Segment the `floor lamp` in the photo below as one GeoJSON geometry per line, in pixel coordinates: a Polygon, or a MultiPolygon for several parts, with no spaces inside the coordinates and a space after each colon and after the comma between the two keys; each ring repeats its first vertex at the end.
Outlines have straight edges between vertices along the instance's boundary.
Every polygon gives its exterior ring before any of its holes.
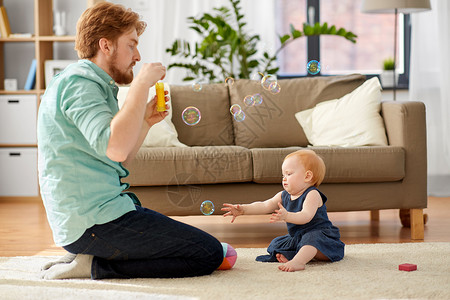
{"type": "Polygon", "coordinates": [[[394,40],[394,65],[393,74],[394,78],[393,85],[393,100],[396,101],[396,90],[397,84],[396,80],[397,44],[398,43],[397,38],[398,26],[397,22],[398,18],[398,13],[406,14],[424,11],[431,9],[430,0],[363,0],[362,3],[361,11],[365,13],[376,13],[380,14],[393,13],[395,14],[395,21],[394,25],[395,29],[394,40]]]}

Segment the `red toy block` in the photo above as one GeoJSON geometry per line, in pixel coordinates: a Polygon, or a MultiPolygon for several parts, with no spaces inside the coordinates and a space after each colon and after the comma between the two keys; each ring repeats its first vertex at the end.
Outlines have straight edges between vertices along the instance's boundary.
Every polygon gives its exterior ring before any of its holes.
{"type": "Polygon", "coordinates": [[[417,265],[413,264],[406,263],[404,264],[400,264],[399,266],[399,270],[404,271],[413,271],[417,270],[417,265]]]}

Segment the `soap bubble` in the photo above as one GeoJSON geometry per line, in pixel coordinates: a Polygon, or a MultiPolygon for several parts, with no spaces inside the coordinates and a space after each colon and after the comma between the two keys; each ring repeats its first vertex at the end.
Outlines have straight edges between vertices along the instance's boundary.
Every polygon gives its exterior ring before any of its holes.
{"type": "Polygon", "coordinates": [[[321,68],[320,62],[319,62],[316,60],[312,60],[308,62],[307,66],[307,70],[309,74],[314,75],[318,74],[320,72],[321,68]]]}
{"type": "Polygon", "coordinates": [[[193,83],[192,86],[193,91],[198,92],[200,92],[201,91],[203,87],[201,82],[196,81],[196,82],[193,83]]]}
{"type": "Polygon", "coordinates": [[[182,119],[186,125],[193,126],[197,124],[198,124],[201,119],[201,114],[199,110],[196,107],[190,106],[184,109],[182,113],[182,119]]]}
{"type": "Polygon", "coordinates": [[[229,86],[232,86],[234,83],[234,79],[232,77],[228,77],[225,79],[225,83],[229,86]]]}
{"type": "Polygon", "coordinates": [[[235,120],[238,122],[240,122],[244,121],[246,116],[244,112],[244,110],[243,112],[242,110],[238,112],[233,115],[235,120]]]}
{"type": "Polygon", "coordinates": [[[242,110],[239,104],[233,104],[230,108],[230,113],[233,115],[242,111],[242,110]]]}
{"type": "Polygon", "coordinates": [[[211,215],[214,211],[214,203],[209,200],[205,200],[207,201],[203,201],[200,207],[200,211],[205,215],[211,215]]]}
{"type": "Polygon", "coordinates": [[[261,79],[261,85],[264,89],[269,90],[270,86],[273,82],[277,82],[277,80],[276,76],[270,74],[265,76],[261,79]]]}
{"type": "Polygon", "coordinates": [[[276,82],[272,82],[269,87],[269,91],[273,94],[277,94],[281,91],[281,87],[278,82],[274,81],[276,82]]]}
{"type": "Polygon", "coordinates": [[[253,106],[255,103],[253,96],[254,95],[247,95],[243,100],[244,104],[247,106],[253,106]]]}
{"type": "Polygon", "coordinates": [[[261,94],[257,93],[258,94],[254,94],[253,97],[254,102],[254,106],[258,106],[258,105],[262,104],[263,100],[263,98],[261,94]]]}

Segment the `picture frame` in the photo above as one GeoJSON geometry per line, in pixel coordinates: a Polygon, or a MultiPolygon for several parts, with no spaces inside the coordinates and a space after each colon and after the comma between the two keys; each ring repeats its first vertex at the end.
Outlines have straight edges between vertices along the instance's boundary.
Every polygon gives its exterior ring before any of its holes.
{"type": "Polygon", "coordinates": [[[47,87],[54,76],[58,74],[62,71],[69,65],[78,61],[76,60],[46,60],[45,63],[44,67],[45,71],[45,87],[47,87]]]}

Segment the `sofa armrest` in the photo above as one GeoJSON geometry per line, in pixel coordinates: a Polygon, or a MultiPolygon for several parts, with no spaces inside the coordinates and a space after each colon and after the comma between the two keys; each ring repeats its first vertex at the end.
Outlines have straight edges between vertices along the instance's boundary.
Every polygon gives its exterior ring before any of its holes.
{"type": "Polygon", "coordinates": [[[426,124],[425,105],[421,102],[410,101],[406,102],[396,101],[390,101],[381,103],[381,113],[383,117],[389,145],[403,147],[405,151],[405,175],[402,186],[404,190],[404,208],[425,208],[427,205],[427,153],[426,130],[426,124]]]}

